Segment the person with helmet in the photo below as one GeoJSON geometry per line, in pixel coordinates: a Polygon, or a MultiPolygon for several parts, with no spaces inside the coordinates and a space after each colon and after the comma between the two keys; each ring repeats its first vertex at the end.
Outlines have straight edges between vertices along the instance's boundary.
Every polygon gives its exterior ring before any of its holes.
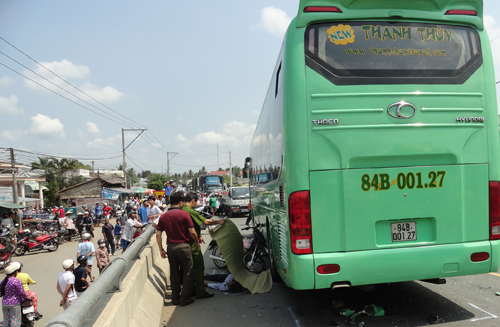
{"type": "Polygon", "coordinates": [[[110,261],[108,252],[106,248],[106,241],[103,239],[99,239],[97,243],[98,243],[98,247],[96,250],[96,256],[97,264],[99,271],[99,273],[101,273],[104,267],[109,264],[110,261]]]}
{"type": "Polygon", "coordinates": [[[87,265],[86,269],[91,282],[92,282],[96,279],[92,277],[92,265],[93,259],[92,257],[95,252],[94,244],[90,242],[91,236],[89,233],[85,233],[82,235],[83,241],[83,242],[79,244],[77,254],[77,258],[78,256],[83,255],[87,257],[87,265]]]}
{"type": "Polygon", "coordinates": [[[4,326],[21,326],[22,317],[21,314],[21,302],[30,301],[23,288],[20,280],[16,278],[18,271],[21,267],[20,262],[11,262],[4,270],[6,276],[0,283],[0,296],[3,297],[2,302],[2,307],[4,322],[4,326]]]}
{"type": "Polygon", "coordinates": [[[74,269],[73,273],[75,277],[75,289],[78,297],[80,297],[83,292],[88,288],[89,284],[87,280],[87,258],[85,255],[82,255],[78,256],[77,261],[79,265],[76,269],[74,269]]]}
{"type": "Polygon", "coordinates": [[[78,297],[75,288],[75,277],[73,273],[74,267],[74,263],[72,259],[65,259],[62,264],[64,271],[58,275],[57,290],[61,296],[60,306],[62,306],[64,310],[67,310],[72,303],[77,300],[78,297]]]}
{"type": "Polygon", "coordinates": [[[20,280],[22,284],[24,290],[29,299],[31,299],[33,302],[35,313],[36,321],[44,316],[38,312],[38,299],[37,294],[33,291],[29,290],[29,284],[33,285],[37,283],[33,280],[31,278],[27,273],[22,273],[23,264],[19,262],[20,266],[16,278],[20,280]]]}

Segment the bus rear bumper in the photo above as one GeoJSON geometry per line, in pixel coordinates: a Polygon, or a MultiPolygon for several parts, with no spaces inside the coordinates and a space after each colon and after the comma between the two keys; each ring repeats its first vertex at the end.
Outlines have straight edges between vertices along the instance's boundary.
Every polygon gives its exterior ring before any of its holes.
{"type": "Polygon", "coordinates": [[[498,270],[500,259],[500,241],[481,241],[467,243],[405,248],[376,250],[341,253],[313,254],[314,261],[315,289],[330,288],[333,283],[348,282],[352,286],[429,279],[487,273],[498,270]],[[336,264],[340,266],[340,272],[332,274],[319,274],[316,269],[319,265],[336,264]],[[487,252],[491,255],[488,260],[480,262],[472,262],[470,258],[472,253],[487,252]]]}

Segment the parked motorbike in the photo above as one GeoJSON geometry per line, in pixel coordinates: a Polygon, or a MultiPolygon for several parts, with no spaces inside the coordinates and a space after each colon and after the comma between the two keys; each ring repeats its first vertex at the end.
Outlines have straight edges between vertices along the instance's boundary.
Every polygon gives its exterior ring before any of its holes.
{"type": "MultiPolygon", "coordinates": [[[[258,224],[255,226],[242,228],[242,230],[248,230],[252,229],[252,235],[248,236],[242,236],[244,248],[247,250],[243,258],[243,267],[248,271],[259,275],[263,271],[268,270],[271,266],[270,257],[266,245],[266,240],[261,230],[264,224],[258,224]]],[[[226,269],[227,265],[216,241],[213,238],[207,249],[212,251],[212,253],[209,257],[219,269],[226,269]]],[[[213,230],[212,226],[208,226],[210,230],[213,230]]],[[[215,225],[216,229],[220,225],[215,225]]]]}
{"type": "Polygon", "coordinates": [[[17,246],[14,251],[14,255],[21,256],[28,252],[34,252],[44,250],[48,250],[49,252],[53,252],[57,250],[59,246],[58,239],[57,241],[58,234],[56,231],[55,233],[38,236],[30,234],[26,236],[18,242],[17,246]]]}
{"type": "Polygon", "coordinates": [[[15,245],[9,244],[6,246],[4,246],[0,244],[0,268],[3,269],[10,263],[12,254],[14,251],[16,247],[15,245]]]}

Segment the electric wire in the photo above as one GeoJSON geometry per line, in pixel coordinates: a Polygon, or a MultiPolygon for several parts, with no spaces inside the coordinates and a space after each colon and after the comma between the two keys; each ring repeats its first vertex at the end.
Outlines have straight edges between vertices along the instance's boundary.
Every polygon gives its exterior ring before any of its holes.
{"type": "Polygon", "coordinates": [[[81,107],[98,115],[104,118],[112,121],[120,125],[124,125],[123,124],[115,120],[105,116],[91,109],[84,106],[83,105],[72,100],[59,93],[58,93],[51,89],[46,87],[30,78],[2,63],[0,63],[3,66],[17,74],[44,88],[45,89],[65,99],[81,107]]]}
{"type": "Polygon", "coordinates": [[[49,83],[63,91],[76,98],[83,102],[104,113],[118,120],[119,120],[127,126],[133,127],[130,125],[126,125],[130,123],[119,117],[114,116],[83,99],[63,88],[56,84],[24,65],[13,58],[4,53],[4,52],[0,51],[0,54],[2,54],[5,56],[18,64],[49,83]]]}
{"type": "MultiPolygon", "coordinates": [[[[102,103],[85,92],[63,78],[24,52],[3,38],[1,36],[0,39],[27,57],[38,65],[42,67],[66,83],[106,108],[121,116],[121,114],[116,111],[108,106],[102,103]]],[[[116,119],[123,121],[125,120],[116,117],[110,114],[80,98],[74,94],[68,91],[63,89],[66,92],[86,103],[116,119]]],[[[60,88],[60,87],[45,78],[7,55],[5,53],[1,52],[3,54],[20,65],[27,69],[51,83],[56,86],[60,88]]],[[[168,151],[171,151],[161,143],[151,130],[148,129],[147,132],[149,132],[153,137],[162,147],[168,151]]],[[[10,68],[5,65],[3,65],[7,68],[34,82],[34,81],[21,74],[10,68]]],[[[139,123],[135,122],[140,127],[146,128],[146,126],[139,123]]],[[[125,126],[130,127],[134,127],[126,121],[125,126]]],[[[154,142],[150,139],[152,147],[154,142]]],[[[78,104],[73,101],[73,103],[78,104]]],[[[43,86],[37,83],[38,85],[43,86]]],[[[71,101],[70,99],[67,100],[71,101]]]]}

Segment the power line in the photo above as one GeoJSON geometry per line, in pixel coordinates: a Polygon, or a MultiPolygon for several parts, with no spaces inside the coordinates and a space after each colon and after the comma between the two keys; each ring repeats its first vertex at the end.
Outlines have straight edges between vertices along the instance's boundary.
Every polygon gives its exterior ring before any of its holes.
{"type": "Polygon", "coordinates": [[[24,65],[13,58],[4,53],[4,52],[0,51],[0,54],[2,54],[5,56],[31,72],[51,84],[65,92],[73,96],[81,101],[106,114],[126,124],[128,124],[129,123],[120,117],[116,117],[90,103],[74,94],[56,84],[24,65]]]}
{"type": "MultiPolygon", "coordinates": [[[[15,49],[30,59],[38,65],[42,67],[63,81],[74,88],[87,96],[91,99],[95,101],[103,106],[108,109],[119,115],[121,115],[121,114],[109,107],[99,101],[80,89],[55,73],[30,56],[3,38],[1,36],[0,39],[1,39],[15,49]]],[[[77,96],[71,93],[74,96],[78,98],[77,96]]],[[[21,65],[26,68],[25,66],[19,63],[21,65]]],[[[3,53],[1,54],[3,54],[8,57],[8,56],[3,53]]],[[[142,127],[146,127],[143,124],[142,127]]],[[[15,60],[11,58],[11,59],[15,61],[15,60]]]]}
{"type": "Polygon", "coordinates": [[[17,74],[24,77],[25,78],[36,84],[53,93],[75,104],[102,117],[106,119],[110,120],[120,125],[124,125],[123,124],[115,120],[105,116],[86,107],[68,98],[63,95],[56,92],[55,91],[48,88],[28,77],[20,73],[6,65],[2,63],[0,63],[3,66],[17,74]]]}
{"type": "MultiPolygon", "coordinates": [[[[122,156],[117,156],[105,158],[81,158],[65,156],[61,156],[44,153],[27,151],[24,150],[14,149],[16,152],[16,156],[18,152],[19,153],[24,153],[45,157],[49,157],[65,159],[85,160],[107,160],[112,159],[119,158],[122,156]]],[[[0,148],[1,149],[6,149],[4,148],[0,148]]]]}
{"type": "Polygon", "coordinates": [[[134,160],[127,155],[126,156],[131,162],[135,164],[135,166],[141,170],[141,171],[145,171],[145,169],[144,169],[137,164],[134,160]]]}

